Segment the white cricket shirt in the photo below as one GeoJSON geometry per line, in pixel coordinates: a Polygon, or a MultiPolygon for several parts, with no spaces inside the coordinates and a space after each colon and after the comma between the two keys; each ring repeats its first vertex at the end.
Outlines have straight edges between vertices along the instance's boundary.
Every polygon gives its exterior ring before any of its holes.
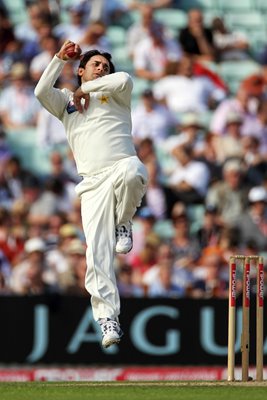
{"type": "Polygon", "coordinates": [[[76,110],[73,103],[73,93],[68,89],[56,89],[54,85],[60,74],[66,62],[54,56],[42,75],[35,89],[35,95],[43,106],[52,114],[61,120],[65,128],[68,141],[72,150],[76,163],[78,174],[84,176],[90,175],[112,166],[116,162],[124,158],[136,155],[131,132],[132,127],[131,118],[131,95],[133,84],[130,75],[124,72],[117,72],[82,84],[82,92],[90,94],[90,103],[88,109],[81,113],[76,110]]]}

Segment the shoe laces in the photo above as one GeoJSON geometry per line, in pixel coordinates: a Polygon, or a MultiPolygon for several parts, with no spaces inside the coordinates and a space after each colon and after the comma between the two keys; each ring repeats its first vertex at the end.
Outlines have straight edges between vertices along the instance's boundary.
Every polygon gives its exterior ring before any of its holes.
{"type": "Polygon", "coordinates": [[[118,333],[119,329],[118,323],[117,322],[113,320],[106,319],[102,321],[104,322],[99,321],[102,332],[103,335],[107,335],[106,334],[115,332],[118,333]]]}
{"type": "Polygon", "coordinates": [[[118,225],[116,228],[116,234],[117,238],[125,238],[132,237],[132,224],[130,221],[128,226],[124,224],[122,225],[118,225]]]}

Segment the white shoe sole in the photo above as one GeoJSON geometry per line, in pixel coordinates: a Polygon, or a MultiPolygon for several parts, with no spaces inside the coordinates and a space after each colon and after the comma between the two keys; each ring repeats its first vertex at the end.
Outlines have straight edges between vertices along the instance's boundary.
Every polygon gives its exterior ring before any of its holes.
{"type": "Polygon", "coordinates": [[[112,345],[121,343],[120,342],[120,338],[108,338],[102,341],[102,346],[105,348],[107,348],[111,346],[112,345]]]}
{"type": "Polygon", "coordinates": [[[122,249],[117,249],[116,247],[116,253],[121,254],[126,254],[130,252],[132,250],[133,246],[130,247],[130,248],[126,250],[122,249]]]}

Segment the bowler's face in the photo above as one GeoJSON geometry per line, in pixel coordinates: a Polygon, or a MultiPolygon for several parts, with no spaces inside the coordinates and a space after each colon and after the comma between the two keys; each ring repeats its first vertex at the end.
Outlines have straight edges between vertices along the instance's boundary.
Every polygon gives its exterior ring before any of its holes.
{"type": "Polygon", "coordinates": [[[78,72],[82,79],[82,82],[90,81],[109,74],[110,72],[110,68],[108,60],[104,57],[100,55],[98,55],[91,57],[91,58],[87,63],[85,67],[86,68],[79,68],[78,72]]]}

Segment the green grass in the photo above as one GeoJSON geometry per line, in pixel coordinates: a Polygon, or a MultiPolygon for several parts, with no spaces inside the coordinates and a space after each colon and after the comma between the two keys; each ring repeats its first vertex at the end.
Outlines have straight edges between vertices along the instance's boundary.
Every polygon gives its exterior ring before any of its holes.
{"type": "Polygon", "coordinates": [[[24,383],[12,382],[7,383],[0,383],[0,400],[85,400],[89,399],[96,400],[193,400],[218,400],[222,399],[233,400],[239,399],[246,400],[262,400],[266,399],[266,382],[259,384],[252,382],[247,383],[207,382],[28,382],[24,383]]]}

